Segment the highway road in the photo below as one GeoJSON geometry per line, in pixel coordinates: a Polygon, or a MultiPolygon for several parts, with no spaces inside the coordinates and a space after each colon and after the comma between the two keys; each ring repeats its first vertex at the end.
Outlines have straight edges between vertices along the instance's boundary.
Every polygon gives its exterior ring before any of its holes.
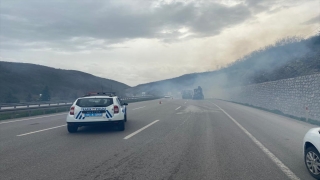
{"type": "Polygon", "coordinates": [[[156,100],[128,104],[128,120],[125,131],[121,132],[111,127],[82,127],[76,134],[68,134],[65,121],[66,113],[54,114],[44,116],[0,121],[0,173],[1,179],[21,179],[25,180],[48,179],[134,179],[138,180],[177,179],[216,179],[275,180],[298,179],[305,180],[312,179],[305,167],[302,156],[302,141],[305,133],[311,128],[316,126],[249,107],[217,100],[198,100],[162,99],[162,103],[156,100]]]}

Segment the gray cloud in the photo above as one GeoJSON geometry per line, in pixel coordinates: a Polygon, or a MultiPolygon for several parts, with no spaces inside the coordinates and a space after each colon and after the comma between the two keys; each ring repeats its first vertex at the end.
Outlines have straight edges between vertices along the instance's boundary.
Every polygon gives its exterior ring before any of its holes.
{"type": "Polygon", "coordinates": [[[314,17],[303,23],[304,24],[320,24],[320,13],[318,16],[314,17]]]}
{"type": "Polygon", "coordinates": [[[0,11],[0,60],[31,63],[66,69],[74,69],[126,83],[132,85],[179,76],[183,74],[213,70],[224,66],[253,51],[273,43],[280,38],[297,35],[308,36],[316,28],[318,24],[304,24],[320,13],[314,7],[318,4],[317,0],[180,0],[112,0],[107,1],[71,0],[1,0],[0,11]]]}
{"type": "Polygon", "coordinates": [[[194,3],[196,2],[185,3],[179,2],[167,4],[161,2],[158,7],[153,7],[140,12],[131,7],[112,3],[108,1],[99,1],[95,2],[87,1],[40,1],[36,0],[22,1],[14,0],[16,1],[2,1],[0,8],[1,15],[0,17],[1,25],[0,40],[6,43],[1,43],[0,49],[19,49],[46,48],[59,51],[61,49],[68,51],[80,51],[84,48],[90,49],[94,48],[103,49],[109,49],[108,45],[136,38],[157,38],[169,42],[175,40],[186,33],[177,31],[181,28],[187,28],[194,37],[202,37],[215,35],[225,28],[235,25],[244,21],[251,16],[249,8],[245,4],[240,4],[233,6],[228,6],[212,2],[206,3],[194,3]],[[77,42],[71,40],[78,38],[77,42]],[[97,40],[103,40],[98,43],[97,40]]]}
{"type": "Polygon", "coordinates": [[[247,6],[240,4],[235,6],[229,7],[224,5],[211,3],[203,7],[200,12],[200,15],[196,16],[194,20],[191,23],[190,27],[198,34],[205,36],[213,35],[217,34],[224,28],[229,27],[244,21],[245,20],[251,16],[250,12],[247,6]]]}
{"type": "Polygon", "coordinates": [[[264,11],[271,13],[276,12],[276,11],[284,8],[288,8],[293,6],[297,6],[304,2],[303,1],[291,0],[246,0],[245,3],[250,8],[252,12],[256,13],[264,11]]]}

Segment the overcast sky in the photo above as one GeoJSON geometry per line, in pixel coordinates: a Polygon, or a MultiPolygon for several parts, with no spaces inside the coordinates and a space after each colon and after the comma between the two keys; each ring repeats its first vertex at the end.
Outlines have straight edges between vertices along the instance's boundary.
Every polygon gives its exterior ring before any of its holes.
{"type": "Polygon", "coordinates": [[[115,0],[111,1],[67,0],[0,0],[0,60],[4,61],[34,63],[62,69],[70,69],[82,71],[106,78],[122,82],[132,86],[143,83],[175,77],[188,73],[208,71],[220,68],[253,51],[270,44],[281,38],[288,36],[300,36],[305,38],[316,33],[320,28],[320,0],[175,0],[115,0]]]}

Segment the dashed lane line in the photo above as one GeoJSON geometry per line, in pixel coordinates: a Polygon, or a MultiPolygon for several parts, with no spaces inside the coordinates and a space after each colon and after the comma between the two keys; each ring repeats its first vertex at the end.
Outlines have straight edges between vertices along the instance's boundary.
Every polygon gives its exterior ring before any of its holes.
{"type": "Polygon", "coordinates": [[[134,136],[144,130],[151,126],[159,121],[160,120],[157,120],[153,121],[153,122],[149,124],[134,132],[123,138],[126,140],[134,136]]]}
{"type": "Polygon", "coordinates": [[[132,110],[136,110],[141,109],[146,107],[144,106],[142,107],[140,107],[132,109],[132,110]]]}
{"type": "Polygon", "coordinates": [[[45,131],[58,128],[66,126],[68,124],[63,124],[65,125],[57,126],[53,127],[40,130],[36,131],[33,131],[28,133],[17,135],[18,137],[23,136],[24,136],[36,133],[45,131]]]}

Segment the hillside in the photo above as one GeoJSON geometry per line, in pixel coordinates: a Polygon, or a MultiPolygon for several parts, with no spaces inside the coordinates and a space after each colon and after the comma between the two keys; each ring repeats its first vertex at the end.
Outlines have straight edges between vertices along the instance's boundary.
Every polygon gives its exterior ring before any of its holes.
{"type": "Polygon", "coordinates": [[[265,82],[312,74],[316,73],[320,73],[320,36],[315,36],[308,39],[301,39],[294,37],[283,39],[274,44],[254,52],[219,70],[209,72],[188,74],[175,78],[144,84],[142,84],[127,90],[128,93],[137,94],[141,92],[146,92],[150,94],[156,94],[161,95],[169,92],[176,94],[183,89],[193,89],[199,85],[203,87],[204,91],[210,94],[210,92],[220,88],[238,86],[265,82]]]}
{"type": "Polygon", "coordinates": [[[4,102],[4,100],[10,93],[21,101],[24,101],[29,94],[31,95],[33,100],[38,99],[45,86],[48,86],[51,96],[51,100],[71,100],[87,92],[94,91],[100,91],[104,88],[104,91],[116,91],[118,94],[122,94],[125,89],[130,87],[128,85],[112,80],[94,76],[90,74],[78,71],[57,69],[33,64],[5,62],[0,61],[0,82],[1,86],[0,91],[0,102],[4,102]]]}

